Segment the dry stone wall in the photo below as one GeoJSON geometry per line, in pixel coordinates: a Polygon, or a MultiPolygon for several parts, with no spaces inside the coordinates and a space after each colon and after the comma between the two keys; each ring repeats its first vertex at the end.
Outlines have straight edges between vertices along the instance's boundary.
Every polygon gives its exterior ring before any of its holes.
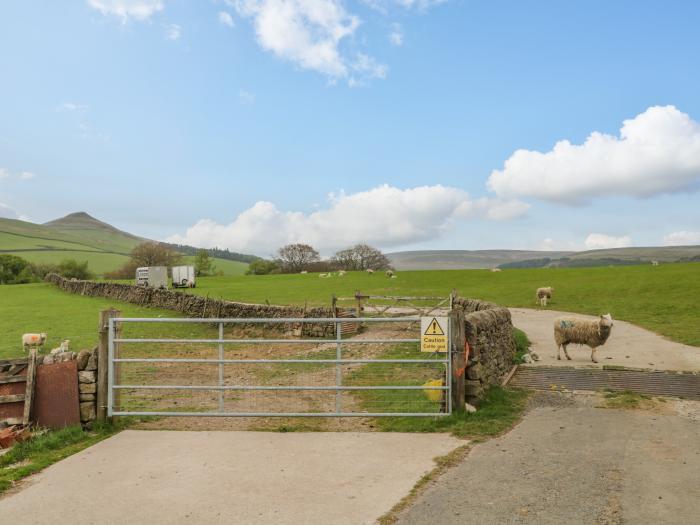
{"type": "MultiPolygon", "coordinates": [[[[188,317],[211,318],[254,318],[315,317],[319,318],[333,317],[333,309],[320,307],[306,309],[302,307],[253,304],[227,301],[171,290],[149,288],[120,283],[68,280],[56,274],[49,274],[45,280],[68,292],[86,296],[101,297],[137,304],[142,306],[169,309],[182,313],[188,317]]],[[[332,335],[334,331],[333,324],[320,324],[304,323],[298,330],[303,331],[303,335],[320,337],[332,335]]]]}
{"type": "Polygon", "coordinates": [[[465,383],[467,403],[478,404],[479,399],[483,396],[485,389],[492,385],[498,385],[513,366],[516,349],[513,333],[513,327],[510,313],[508,309],[491,303],[474,299],[462,298],[457,298],[452,302],[455,306],[463,309],[465,313],[465,330],[470,352],[465,383]]]}

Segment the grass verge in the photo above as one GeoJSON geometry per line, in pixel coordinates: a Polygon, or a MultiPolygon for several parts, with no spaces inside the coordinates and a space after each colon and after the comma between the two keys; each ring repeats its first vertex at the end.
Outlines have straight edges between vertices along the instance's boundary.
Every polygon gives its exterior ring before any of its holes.
{"type": "Polygon", "coordinates": [[[528,351],[531,345],[531,343],[526,333],[518,328],[513,328],[513,334],[515,342],[516,348],[516,353],[514,362],[517,364],[523,363],[523,358],[528,351]]]}
{"type": "Polygon", "coordinates": [[[17,444],[8,452],[0,457],[0,494],[14,487],[18,481],[92,445],[117,433],[129,424],[129,420],[121,420],[117,423],[109,424],[96,424],[92,430],[84,430],[79,426],[73,426],[39,435],[27,441],[17,444]]]}

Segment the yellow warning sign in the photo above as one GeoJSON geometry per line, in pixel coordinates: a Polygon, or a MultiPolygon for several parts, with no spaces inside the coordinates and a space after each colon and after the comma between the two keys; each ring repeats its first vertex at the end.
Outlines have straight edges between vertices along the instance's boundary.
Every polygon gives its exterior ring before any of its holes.
{"type": "Polygon", "coordinates": [[[421,317],[421,352],[435,353],[438,352],[444,353],[448,352],[447,317],[421,317]]]}

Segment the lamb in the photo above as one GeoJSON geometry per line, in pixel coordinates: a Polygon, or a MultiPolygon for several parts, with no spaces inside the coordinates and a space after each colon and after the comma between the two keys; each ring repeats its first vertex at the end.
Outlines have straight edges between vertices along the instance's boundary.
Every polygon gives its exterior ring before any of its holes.
{"type": "Polygon", "coordinates": [[[572,343],[589,346],[591,349],[591,359],[594,363],[598,362],[595,357],[595,353],[598,347],[604,345],[610,335],[613,324],[613,320],[610,314],[608,313],[593,321],[585,319],[573,317],[560,317],[554,320],[554,338],[558,348],[557,359],[560,360],[560,350],[563,349],[567,359],[572,360],[567,351],[567,345],[572,343]]]}
{"type": "Polygon", "coordinates": [[[547,307],[547,299],[551,299],[554,289],[553,287],[539,287],[536,292],[536,302],[540,304],[540,306],[547,307]]]}
{"type": "Polygon", "coordinates": [[[37,348],[37,349],[42,347],[46,341],[47,337],[47,333],[28,333],[22,335],[22,342],[25,353],[30,347],[37,348]]]}
{"type": "Polygon", "coordinates": [[[52,349],[50,352],[51,355],[67,352],[69,351],[70,340],[66,339],[61,342],[59,347],[52,349]]]}

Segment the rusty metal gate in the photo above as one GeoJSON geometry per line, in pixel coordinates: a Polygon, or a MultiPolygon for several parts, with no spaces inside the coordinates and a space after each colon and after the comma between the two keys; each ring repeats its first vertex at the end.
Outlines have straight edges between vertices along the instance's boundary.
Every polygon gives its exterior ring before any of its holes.
{"type": "Polygon", "coordinates": [[[452,413],[451,380],[451,361],[448,354],[420,353],[420,317],[362,319],[334,318],[242,318],[224,319],[158,318],[114,318],[109,320],[108,416],[152,416],[285,417],[300,416],[325,417],[446,416],[452,413]],[[362,324],[363,330],[349,336],[341,329],[344,323],[362,324]]]}

